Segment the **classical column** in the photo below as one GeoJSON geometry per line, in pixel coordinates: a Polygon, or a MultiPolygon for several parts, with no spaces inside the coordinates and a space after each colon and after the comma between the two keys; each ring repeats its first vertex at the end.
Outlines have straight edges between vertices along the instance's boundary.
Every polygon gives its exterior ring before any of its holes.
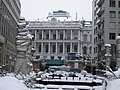
{"type": "MultiPolygon", "coordinates": [[[[36,36],[34,37],[36,41],[37,37],[36,39],[37,35],[36,29],[34,35],[36,36]]],[[[35,51],[35,53],[37,49],[36,46],[36,42],[34,42],[35,51]]]]}
{"type": "Polygon", "coordinates": [[[51,30],[49,30],[49,41],[51,38],[51,30]]]}
{"type": "Polygon", "coordinates": [[[63,32],[63,39],[65,39],[65,29],[63,32]]]}
{"type": "Polygon", "coordinates": [[[77,52],[79,55],[80,51],[80,43],[78,43],[78,50],[77,52]]]}
{"type": "Polygon", "coordinates": [[[49,47],[48,54],[50,54],[50,41],[48,44],[49,47]]]}
{"type": "Polygon", "coordinates": [[[56,30],[56,41],[58,38],[58,30],[56,30]]]}
{"type": "Polygon", "coordinates": [[[43,41],[41,44],[41,54],[43,54],[43,41]]]}
{"type": "Polygon", "coordinates": [[[63,54],[65,54],[65,43],[63,43],[63,54]]]}
{"type": "Polygon", "coordinates": [[[72,43],[70,43],[70,52],[72,52],[72,43]]]}
{"type": "Polygon", "coordinates": [[[56,53],[54,54],[57,54],[57,49],[58,45],[57,47],[57,41],[56,43],[56,53]]]}
{"type": "Polygon", "coordinates": [[[83,41],[83,38],[82,31],[80,31],[80,40],[83,41]]]}
{"type": "Polygon", "coordinates": [[[42,41],[44,37],[44,31],[42,29],[42,41]]]}
{"type": "Polygon", "coordinates": [[[73,33],[71,29],[71,41],[73,38],[73,33]]]}
{"type": "Polygon", "coordinates": [[[78,40],[80,40],[80,30],[78,30],[78,40]]]}
{"type": "Polygon", "coordinates": [[[35,41],[37,38],[37,30],[35,30],[35,41]]]}

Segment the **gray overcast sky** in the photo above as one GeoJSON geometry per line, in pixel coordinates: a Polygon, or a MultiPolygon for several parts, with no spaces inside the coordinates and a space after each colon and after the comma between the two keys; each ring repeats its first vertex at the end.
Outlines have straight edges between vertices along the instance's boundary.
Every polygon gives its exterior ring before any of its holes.
{"type": "Polygon", "coordinates": [[[23,16],[27,19],[25,20],[37,20],[39,17],[39,20],[42,20],[47,17],[48,13],[53,11],[62,10],[69,12],[72,17],[75,18],[77,12],[78,19],[80,19],[81,20],[83,16],[83,19],[88,20],[92,20],[92,0],[20,0],[21,2],[21,16],[23,16]]]}

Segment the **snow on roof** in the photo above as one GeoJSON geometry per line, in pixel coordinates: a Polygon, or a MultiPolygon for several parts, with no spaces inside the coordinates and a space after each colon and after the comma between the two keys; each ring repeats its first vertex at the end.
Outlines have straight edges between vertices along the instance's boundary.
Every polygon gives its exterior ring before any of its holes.
{"type": "Polygon", "coordinates": [[[26,42],[21,44],[22,46],[30,44],[28,43],[30,42],[26,42]]]}
{"type": "Polygon", "coordinates": [[[105,44],[105,46],[111,47],[111,44],[105,44]]]}
{"type": "Polygon", "coordinates": [[[62,89],[67,89],[65,90],[69,89],[72,90],[70,89],[74,88],[74,86],[66,85],[62,85],[62,89]]]}
{"type": "Polygon", "coordinates": [[[32,39],[34,36],[30,34],[26,35],[28,36],[28,38],[32,39]]]}
{"type": "Polygon", "coordinates": [[[35,50],[35,48],[30,49],[33,50],[35,50]]]}
{"type": "Polygon", "coordinates": [[[27,35],[29,33],[27,32],[21,32],[17,34],[21,35],[27,35]]]}
{"type": "Polygon", "coordinates": [[[30,66],[32,66],[34,65],[30,62],[26,63],[30,66]]]}
{"type": "Polygon", "coordinates": [[[120,75],[120,68],[116,71],[114,71],[114,73],[118,78],[120,75]]]}
{"type": "Polygon", "coordinates": [[[26,25],[26,23],[24,22],[20,23],[17,24],[20,26],[26,25]]]}
{"type": "Polygon", "coordinates": [[[21,16],[20,19],[25,20],[25,17],[21,16]]]}
{"type": "Polygon", "coordinates": [[[46,87],[42,84],[33,84],[33,87],[46,87]]]}

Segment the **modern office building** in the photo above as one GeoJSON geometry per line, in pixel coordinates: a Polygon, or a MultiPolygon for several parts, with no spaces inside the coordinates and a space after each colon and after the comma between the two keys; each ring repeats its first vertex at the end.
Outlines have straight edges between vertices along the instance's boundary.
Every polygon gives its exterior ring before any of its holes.
{"type": "Polygon", "coordinates": [[[116,58],[116,36],[120,35],[120,0],[93,0],[92,11],[92,18],[93,24],[92,22],[93,32],[92,37],[93,39],[92,44],[93,48],[92,53],[93,53],[92,55],[93,59],[93,63],[95,63],[106,60],[108,58],[112,59],[109,61],[111,62],[111,60],[115,60],[116,60],[117,56],[116,58]],[[110,55],[106,56],[106,44],[110,44],[110,55]]]}
{"type": "Polygon", "coordinates": [[[35,49],[35,54],[34,54],[36,59],[58,59],[63,60],[67,59],[68,53],[73,53],[73,52],[77,54],[85,54],[83,55],[91,54],[91,43],[92,31],[91,33],[92,27],[91,22],[87,21],[82,21],[74,19],[71,18],[69,13],[65,11],[60,10],[58,11],[54,11],[51,13],[49,13],[47,19],[43,21],[38,20],[36,21],[30,21],[29,24],[28,28],[29,32],[35,36],[35,41],[34,39],[35,45],[34,43],[35,49]]]}
{"type": "Polygon", "coordinates": [[[17,26],[19,21],[21,5],[19,0],[0,0],[0,66],[4,68],[6,70],[10,72],[14,70],[14,66],[16,58],[15,59],[16,55],[16,38],[15,38],[17,34],[17,26]]]}

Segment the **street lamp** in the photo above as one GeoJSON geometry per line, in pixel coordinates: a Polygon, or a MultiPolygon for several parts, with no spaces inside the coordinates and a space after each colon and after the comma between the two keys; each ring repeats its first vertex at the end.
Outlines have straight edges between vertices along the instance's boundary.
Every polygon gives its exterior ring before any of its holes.
{"type": "MultiPolygon", "coordinates": [[[[106,61],[106,67],[110,67],[110,61],[111,53],[110,55],[111,49],[111,45],[109,44],[105,44],[106,54],[105,53],[106,61]]],[[[106,69],[107,71],[107,68],[106,69]]]]}

